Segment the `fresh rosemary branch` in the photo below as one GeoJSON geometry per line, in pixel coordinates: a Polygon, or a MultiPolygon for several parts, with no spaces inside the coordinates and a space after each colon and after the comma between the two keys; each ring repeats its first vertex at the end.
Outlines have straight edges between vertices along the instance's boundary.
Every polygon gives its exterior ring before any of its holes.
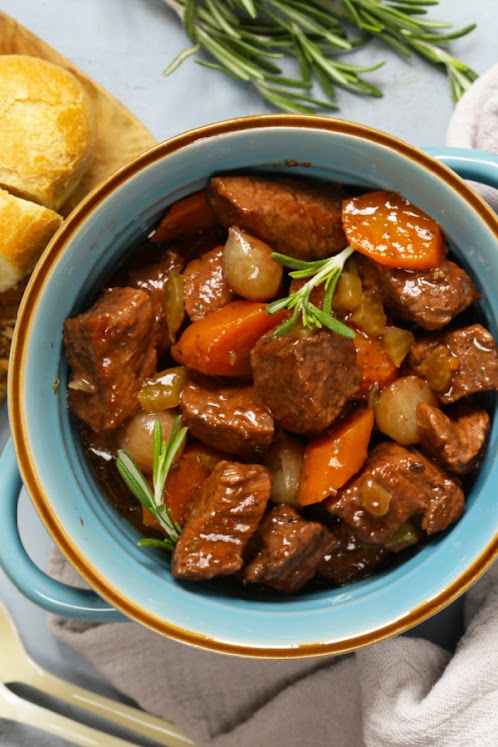
{"type": "Polygon", "coordinates": [[[341,87],[353,93],[381,97],[383,91],[363,79],[362,74],[375,71],[385,63],[363,66],[345,63],[337,57],[374,37],[406,58],[415,54],[444,69],[448,75],[452,97],[456,101],[477,77],[473,70],[450,54],[445,47],[454,40],[471,32],[475,24],[450,32],[451,24],[427,19],[426,6],[438,5],[437,0],[164,0],[177,14],[194,46],[181,52],[164,71],[165,76],[171,74],[189,56],[204,52],[209,59],[196,59],[197,63],[251,84],[269,104],[285,112],[314,113],[319,110],[337,110],[336,87],[341,87]],[[298,72],[293,76],[286,76],[276,62],[286,56],[297,61],[298,72]],[[324,97],[316,97],[312,91],[316,83],[321,89],[324,97]]]}
{"type": "Polygon", "coordinates": [[[278,337],[282,336],[291,330],[300,316],[303,326],[313,329],[325,327],[334,332],[348,338],[354,338],[355,334],[353,330],[332,315],[332,301],[335,289],[345,263],[354,250],[350,245],[339,254],[323,260],[309,261],[298,260],[279,253],[272,253],[272,257],[286,267],[291,268],[290,277],[298,279],[311,278],[296,291],[285,297],[272,302],[267,308],[268,312],[272,314],[284,309],[293,310],[291,317],[273,333],[278,337]],[[323,283],[325,284],[325,295],[322,309],[317,308],[311,301],[310,297],[312,290],[323,283]]]}
{"type": "Polygon", "coordinates": [[[438,5],[437,0],[314,0],[318,5],[347,22],[351,23],[368,34],[376,37],[403,56],[409,58],[413,52],[435,65],[444,67],[449,80],[452,98],[456,102],[477,77],[476,73],[468,66],[451,55],[444,47],[459,38],[468,34],[477,27],[474,23],[453,31],[444,31],[451,28],[451,24],[424,18],[427,12],[424,6],[438,5]]]}
{"type": "Polygon", "coordinates": [[[118,471],[129,489],[145,508],[153,515],[167,535],[164,540],[149,538],[141,539],[137,544],[141,546],[151,546],[172,551],[181,533],[181,526],[172,519],[170,510],[164,502],[164,495],[166,480],[172,464],[187,434],[187,427],[180,428],[180,415],[175,421],[168,443],[163,441],[161,423],[156,420],[154,424],[152,490],[144,475],[130,456],[123,450],[118,450],[116,464],[118,471]]]}

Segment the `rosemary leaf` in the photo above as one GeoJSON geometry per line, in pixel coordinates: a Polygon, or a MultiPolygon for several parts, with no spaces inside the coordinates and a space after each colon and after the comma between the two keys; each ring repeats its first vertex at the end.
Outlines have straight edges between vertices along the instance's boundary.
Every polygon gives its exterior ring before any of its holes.
{"type": "MultiPolygon", "coordinates": [[[[188,428],[180,428],[181,419],[179,415],[176,419],[167,443],[163,441],[160,421],[155,421],[153,435],[153,465],[152,474],[153,490],[140,470],[131,457],[123,450],[118,450],[116,464],[117,470],[132,493],[160,524],[166,535],[166,539],[161,542],[168,549],[173,549],[181,533],[181,526],[171,518],[171,512],[164,502],[166,480],[172,465],[186,437],[188,428]]],[[[152,544],[147,541],[142,540],[137,544],[152,544]]]]}
{"type": "Polygon", "coordinates": [[[279,86],[271,86],[262,84],[257,86],[262,95],[270,100],[277,100],[280,102],[286,102],[290,110],[297,111],[303,113],[314,113],[315,109],[308,107],[299,105],[297,101],[307,102],[313,105],[317,108],[333,111],[339,108],[335,103],[324,101],[308,95],[289,91],[279,86]]]}
{"type": "Polygon", "coordinates": [[[422,27],[441,28],[448,28],[452,25],[445,22],[432,21],[427,19],[414,18],[409,14],[400,12],[393,7],[384,7],[376,9],[371,9],[371,14],[377,17],[387,25],[395,21],[396,26],[400,29],[406,28],[416,32],[422,27]]]}
{"type": "Polygon", "coordinates": [[[399,11],[406,14],[415,16],[426,15],[428,11],[426,9],[416,6],[404,6],[397,4],[392,6],[399,11]]]}
{"type": "Polygon", "coordinates": [[[183,19],[184,27],[187,34],[193,41],[197,41],[196,40],[195,17],[198,3],[194,0],[186,0],[185,3],[183,19]]]}
{"type": "Polygon", "coordinates": [[[320,67],[314,63],[312,63],[311,66],[314,74],[322,90],[331,102],[336,99],[336,91],[334,86],[332,82],[320,67]]]}
{"type": "Polygon", "coordinates": [[[396,0],[396,5],[401,6],[408,6],[408,7],[412,6],[421,7],[430,6],[434,6],[439,4],[439,0],[424,0],[426,1],[418,0],[396,0]]]}
{"type": "Polygon", "coordinates": [[[234,4],[239,6],[252,18],[256,18],[257,12],[253,0],[239,0],[234,4]]]}
{"type": "Polygon", "coordinates": [[[409,58],[413,56],[408,45],[404,42],[393,36],[388,33],[380,32],[377,36],[388,46],[394,49],[399,55],[404,57],[409,58]]]}
{"type": "Polygon", "coordinates": [[[326,292],[325,294],[322,308],[324,313],[329,316],[333,315],[332,314],[332,301],[335,290],[340,276],[340,272],[338,272],[334,275],[331,275],[325,283],[326,292]]]}
{"type": "Polygon", "coordinates": [[[163,72],[163,74],[165,77],[169,75],[175,71],[186,59],[194,54],[198,53],[200,49],[200,45],[198,44],[190,48],[186,49],[179,53],[163,72]]]}
{"type": "Polygon", "coordinates": [[[293,328],[296,323],[298,319],[299,311],[298,307],[296,306],[292,315],[289,319],[276,330],[272,333],[277,337],[281,337],[288,333],[293,328]]]}
{"type": "Polygon", "coordinates": [[[233,17],[228,20],[226,15],[215,0],[205,0],[207,8],[212,16],[212,17],[219,29],[225,33],[229,37],[239,39],[240,35],[236,29],[237,19],[232,13],[233,17]]]}
{"type": "Polygon", "coordinates": [[[162,540],[157,539],[153,538],[141,538],[137,543],[138,546],[152,547],[157,549],[166,550],[170,552],[174,551],[174,543],[166,539],[162,540]]]}
{"type": "Polygon", "coordinates": [[[280,75],[270,75],[265,76],[265,82],[270,84],[274,84],[287,87],[292,89],[299,88],[308,90],[310,87],[306,80],[296,78],[292,78],[280,75]]]}
{"type": "Polygon", "coordinates": [[[315,113],[315,109],[311,107],[299,104],[299,103],[293,100],[288,96],[282,96],[268,89],[268,87],[263,86],[258,89],[265,100],[266,100],[282,111],[290,113],[297,113],[311,115],[315,113]]]}
{"type": "Polygon", "coordinates": [[[145,508],[150,509],[153,505],[153,495],[147,482],[142,474],[136,465],[126,452],[119,450],[117,455],[118,457],[116,464],[118,471],[129,489],[145,508]]]}
{"type": "Polygon", "coordinates": [[[354,331],[338,319],[337,318],[323,312],[312,304],[310,304],[315,319],[315,323],[319,323],[333,332],[350,339],[354,339],[356,335],[354,331]]]}
{"type": "Polygon", "coordinates": [[[276,86],[266,86],[267,89],[280,95],[284,91],[289,99],[311,103],[322,109],[331,111],[338,110],[338,105],[334,103],[318,99],[314,97],[301,93],[291,92],[276,86]]]}
{"type": "Polygon", "coordinates": [[[435,42],[438,44],[444,44],[455,40],[469,33],[476,28],[476,24],[472,24],[468,26],[450,33],[442,34],[422,33],[417,35],[417,39],[418,38],[422,40],[435,42]]]}
{"type": "Polygon", "coordinates": [[[197,59],[195,60],[196,64],[209,69],[215,70],[222,73],[235,80],[239,80],[240,78],[239,76],[228,70],[219,64],[213,63],[208,62],[204,60],[197,59]]]}
{"type": "Polygon", "coordinates": [[[293,53],[298,63],[300,71],[302,83],[305,84],[306,88],[311,88],[312,84],[312,67],[309,61],[303,51],[297,39],[293,48],[293,53]]]}
{"type": "Polygon", "coordinates": [[[314,272],[323,266],[323,260],[307,261],[291,257],[277,252],[273,252],[271,257],[287,268],[302,270],[310,270],[310,274],[314,274],[314,272]]]}
{"type": "Polygon", "coordinates": [[[354,4],[349,0],[344,0],[344,4],[349,12],[350,13],[352,22],[358,27],[360,28],[362,24],[360,17],[354,4]]]}

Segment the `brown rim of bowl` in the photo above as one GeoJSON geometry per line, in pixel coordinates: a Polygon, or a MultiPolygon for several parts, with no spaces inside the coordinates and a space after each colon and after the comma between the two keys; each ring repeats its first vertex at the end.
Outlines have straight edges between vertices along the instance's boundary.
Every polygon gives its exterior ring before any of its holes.
{"type": "MultiPolygon", "coordinates": [[[[17,373],[9,376],[8,402],[12,435],[22,480],[50,536],[72,565],[97,593],[128,617],[163,635],[194,646],[220,653],[259,658],[302,658],[346,653],[397,635],[422,622],[448,605],[470,587],[498,555],[498,536],[484,549],[480,555],[461,576],[437,595],[400,618],[379,628],[346,640],[326,641],[294,646],[274,647],[251,646],[218,640],[175,626],[139,607],[124,594],[105,580],[97,568],[81,555],[52,511],[49,499],[39,481],[28,447],[26,423],[21,398],[25,359],[22,333],[16,333],[11,351],[11,370],[17,373]]],[[[461,194],[498,238],[498,220],[487,204],[467,186],[465,182],[446,166],[414,147],[390,135],[356,123],[326,117],[277,114],[251,116],[223,121],[191,130],[160,143],[139,156],[96,187],[74,210],[53,238],[31,277],[19,311],[19,327],[29,327],[52,260],[63,252],[65,244],[93,209],[128,178],[157,160],[198,140],[249,129],[292,127],[331,131],[358,137],[391,148],[429,170],[461,194]]]]}

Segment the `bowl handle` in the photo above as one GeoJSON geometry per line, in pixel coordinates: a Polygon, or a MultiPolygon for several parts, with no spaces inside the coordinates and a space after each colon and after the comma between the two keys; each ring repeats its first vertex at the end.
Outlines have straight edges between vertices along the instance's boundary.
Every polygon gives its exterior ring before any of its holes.
{"type": "Polygon", "coordinates": [[[114,622],[126,620],[125,616],[110,605],[93,591],[80,589],[59,582],[47,575],[35,565],[24,549],[18,528],[17,507],[22,485],[12,441],[8,440],[0,458],[0,472],[2,488],[0,495],[0,501],[2,520],[2,537],[0,543],[0,565],[8,577],[23,595],[40,607],[52,613],[64,616],[92,622],[114,622]]]}
{"type": "Polygon", "coordinates": [[[493,187],[498,188],[498,155],[479,150],[449,147],[445,148],[432,148],[424,149],[427,154],[440,161],[457,173],[462,178],[473,181],[493,187]]]}

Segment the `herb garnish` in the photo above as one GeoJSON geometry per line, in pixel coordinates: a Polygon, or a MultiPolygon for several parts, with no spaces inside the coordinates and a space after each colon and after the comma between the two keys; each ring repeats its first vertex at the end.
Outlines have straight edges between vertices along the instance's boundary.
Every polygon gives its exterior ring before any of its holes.
{"type": "Polygon", "coordinates": [[[336,255],[322,260],[310,261],[299,260],[279,253],[272,253],[271,257],[293,271],[289,273],[290,277],[298,279],[311,278],[302,287],[288,296],[274,301],[267,306],[268,313],[273,314],[284,309],[293,310],[292,316],[282,325],[273,332],[275,336],[280,337],[287,333],[296,323],[300,314],[303,326],[311,329],[325,327],[334,332],[348,338],[355,338],[355,332],[342,322],[332,315],[332,301],[334,292],[345,263],[348,258],[354,251],[353,247],[349,246],[336,255]],[[322,310],[315,306],[310,300],[310,295],[313,289],[325,282],[325,295],[322,310]]]}
{"type": "Polygon", "coordinates": [[[452,97],[455,102],[478,76],[475,72],[444,49],[454,40],[469,33],[475,28],[475,23],[453,31],[451,23],[426,19],[426,6],[438,5],[437,0],[164,0],[180,17],[187,35],[195,45],[181,52],[163,72],[168,76],[188,57],[204,50],[214,62],[196,58],[198,64],[223,72],[233,78],[249,82],[269,104],[282,111],[312,114],[318,110],[337,110],[335,87],[339,86],[353,93],[381,97],[383,91],[362,79],[360,74],[377,70],[384,62],[367,67],[349,64],[336,59],[339,53],[351,50],[375,37],[406,59],[416,55],[445,70],[449,80],[452,97]],[[275,60],[289,55],[298,63],[299,73],[294,77],[285,76],[275,60]],[[320,87],[326,100],[314,97],[312,89],[316,82],[320,87]],[[358,30],[355,39],[348,36],[350,29],[358,30]]]}
{"type": "Polygon", "coordinates": [[[182,530],[181,526],[171,518],[171,511],[164,502],[164,495],[166,480],[172,464],[186,436],[188,428],[180,428],[181,417],[177,416],[170,437],[167,443],[162,439],[162,430],[160,422],[156,420],[154,424],[153,443],[153,471],[152,478],[153,486],[152,490],[144,475],[130,456],[123,450],[118,450],[116,465],[121,476],[132,493],[159,523],[168,536],[163,540],[144,538],[137,543],[140,546],[150,546],[171,551],[173,550],[182,530]]]}

